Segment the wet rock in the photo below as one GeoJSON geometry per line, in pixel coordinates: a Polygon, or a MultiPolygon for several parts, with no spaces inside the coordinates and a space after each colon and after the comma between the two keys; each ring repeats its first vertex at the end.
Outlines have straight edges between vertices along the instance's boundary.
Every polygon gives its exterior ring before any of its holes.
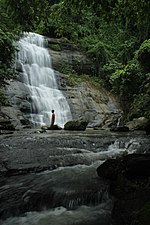
{"type": "Polygon", "coordinates": [[[0,120],[0,130],[15,130],[15,128],[13,124],[11,124],[11,120],[7,119],[3,120],[0,120]]]}
{"type": "Polygon", "coordinates": [[[147,202],[150,201],[150,188],[149,190],[150,184],[150,154],[132,154],[115,159],[111,159],[107,160],[101,165],[97,168],[97,172],[98,176],[111,180],[110,187],[111,194],[115,196],[116,198],[114,206],[112,213],[113,222],[111,223],[114,225],[128,225],[132,224],[133,216],[133,212],[135,213],[142,209],[147,202]]]}
{"type": "Polygon", "coordinates": [[[131,157],[128,157],[126,165],[126,169],[124,173],[124,176],[128,178],[128,179],[145,178],[149,177],[150,175],[150,154],[146,154],[142,155],[128,155],[131,157]]]}
{"type": "MultiPolygon", "coordinates": [[[[95,131],[92,129],[87,129],[83,132],[73,132],[61,130],[59,131],[50,130],[44,133],[35,133],[36,129],[30,130],[15,131],[13,135],[0,136],[0,203],[1,201],[0,214],[1,218],[7,218],[10,216],[17,216],[24,212],[28,212],[32,210],[43,210],[43,208],[48,208],[61,206],[68,207],[76,207],[75,204],[80,197],[81,201],[77,204],[83,205],[88,204],[98,204],[97,199],[103,200],[108,194],[108,187],[106,193],[100,181],[101,179],[97,179],[94,167],[93,172],[82,174],[79,168],[80,179],[72,170],[77,165],[87,165],[88,168],[95,161],[100,159],[105,161],[106,155],[97,158],[97,154],[93,154],[99,151],[104,152],[108,151],[108,147],[118,139],[121,144],[123,140],[127,144],[132,137],[125,133],[123,135],[117,133],[113,134],[105,131],[95,131]],[[68,175],[70,176],[71,182],[71,189],[68,191],[68,175]],[[63,174],[58,168],[62,168],[66,167],[63,174]],[[65,173],[68,171],[68,167],[71,169],[72,173],[65,173]],[[88,181],[91,173],[91,182],[88,181]],[[40,172],[44,171],[46,172],[40,174],[40,172]]],[[[117,213],[117,208],[124,210],[124,206],[128,209],[128,205],[123,205],[124,201],[123,197],[124,190],[127,193],[133,193],[137,184],[129,185],[132,182],[128,179],[124,180],[124,186],[121,180],[114,177],[115,183],[120,182],[122,185],[119,192],[116,188],[116,193],[123,199],[122,204],[115,202],[115,212],[117,213]]],[[[114,163],[112,167],[107,164],[107,168],[104,170],[112,172],[112,176],[114,175],[113,171],[116,167],[116,177],[119,175],[118,157],[118,161],[113,160],[114,163]]],[[[141,137],[136,136],[137,142],[142,143],[142,148],[144,149],[145,144],[149,145],[150,141],[146,135],[141,137]]],[[[133,197],[131,203],[129,200],[129,206],[133,202],[134,204],[133,197]]],[[[136,148],[141,147],[135,144],[136,148]]],[[[122,162],[122,168],[124,168],[124,164],[122,162]]],[[[144,192],[146,197],[147,191],[144,192]]],[[[120,225],[124,225],[120,221],[120,225]]]]}
{"type": "Polygon", "coordinates": [[[23,72],[23,70],[22,63],[18,61],[17,61],[15,65],[16,65],[16,70],[19,72],[23,72]]]}
{"type": "Polygon", "coordinates": [[[144,130],[144,127],[147,125],[148,119],[144,117],[138,117],[140,118],[135,118],[131,121],[130,121],[126,124],[127,128],[128,126],[130,130],[144,130]]]}
{"type": "Polygon", "coordinates": [[[28,101],[24,101],[20,104],[20,108],[21,112],[26,113],[24,114],[29,113],[31,112],[31,105],[28,101]]]}
{"type": "Polygon", "coordinates": [[[145,131],[147,135],[150,135],[150,120],[149,120],[144,128],[145,131]]]}
{"type": "Polygon", "coordinates": [[[110,131],[121,132],[128,132],[129,130],[129,128],[125,126],[120,126],[116,127],[110,128],[110,131]]]}
{"type": "Polygon", "coordinates": [[[78,119],[80,120],[68,121],[64,126],[64,130],[77,130],[84,131],[86,128],[88,124],[88,122],[89,121],[85,120],[80,119],[82,120],[78,119]]]}
{"type": "Polygon", "coordinates": [[[117,179],[118,175],[121,170],[119,161],[116,159],[108,159],[108,160],[97,168],[97,172],[98,176],[102,177],[106,179],[115,180],[117,179]],[[118,165],[119,163],[119,167],[118,165]]]}
{"type": "Polygon", "coordinates": [[[48,125],[47,130],[62,130],[62,127],[61,127],[56,124],[52,125],[54,126],[49,126],[48,125]]]}
{"type": "Polygon", "coordinates": [[[7,134],[13,134],[13,131],[4,130],[0,130],[0,135],[7,134]]]}
{"type": "Polygon", "coordinates": [[[42,133],[47,131],[50,130],[62,130],[62,127],[61,127],[56,124],[52,125],[54,126],[42,126],[40,131],[39,129],[39,132],[42,133]]]}

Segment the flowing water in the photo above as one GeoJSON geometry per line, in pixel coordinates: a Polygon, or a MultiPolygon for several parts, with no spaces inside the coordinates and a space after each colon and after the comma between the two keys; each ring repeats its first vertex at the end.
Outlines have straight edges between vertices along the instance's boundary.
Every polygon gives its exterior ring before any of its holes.
{"type": "Polygon", "coordinates": [[[50,54],[46,47],[47,43],[46,39],[42,36],[34,33],[25,33],[23,37],[19,40],[18,44],[19,50],[17,54],[17,61],[22,65],[23,75],[23,81],[25,85],[29,91],[31,110],[30,119],[32,124],[36,126],[49,125],[50,123],[51,110],[54,109],[56,116],[56,122],[59,126],[63,127],[66,122],[71,119],[71,114],[69,106],[65,97],[62,92],[58,88],[57,83],[54,71],[52,68],[52,64],[50,54]]]}
{"type": "MultiPolygon", "coordinates": [[[[46,144],[49,146],[48,155],[49,156],[45,155],[45,165],[47,159],[51,165],[55,165],[53,169],[38,173],[29,173],[25,175],[7,177],[2,183],[0,188],[1,200],[1,207],[5,209],[6,214],[3,213],[3,220],[0,220],[1,225],[111,225],[111,213],[113,205],[113,199],[109,194],[109,183],[98,177],[96,171],[97,167],[103,163],[108,158],[114,158],[122,154],[130,154],[142,149],[144,151],[150,143],[148,137],[139,135],[132,137],[128,136],[116,138],[115,136],[98,137],[96,133],[93,138],[81,136],[80,141],[78,136],[74,137],[77,144],[73,147],[69,141],[69,136],[64,137],[63,143],[55,143],[55,148],[51,145],[52,139],[52,133],[45,136],[38,136],[39,140],[35,136],[27,137],[21,137],[24,139],[30,140],[30,146],[37,144],[42,143],[40,145],[44,150],[46,144]]],[[[9,146],[9,152],[19,148],[17,145],[9,140],[6,143],[5,139],[5,145],[9,146]]],[[[40,154],[41,151],[46,155],[46,149],[45,151],[36,149],[36,155],[40,154]]]]}
{"type": "MultiPolygon", "coordinates": [[[[92,134],[80,135],[73,132],[70,134],[61,131],[61,135],[58,131],[53,137],[54,132],[46,134],[33,135],[27,136],[23,135],[16,138],[12,137],[6,138],[1,140],[0,147],[4,155],[7,150],[7,161],[10,154],[10,168],[13,164],[17,168],[23,166],[28,169],[30,167],[39,167],[44,161],[44,165],[50,165],[51,169],[39,173],[35,172],[15,176],[5,177],[0,180],[0,198],[1,202],[0,215],[2,215],[0,222],[1,225],[111,225],[111,213],[113,206],[113,198],[109,193],[109,183],[97,176],[96,169],[108,158],[115,157],[122,154],[133,153],[141,149],[144,151],[144,146],[149,146],[149,138],[139,135],[131,137],[127,134],[118,138],[114,135],[98,136],[98,131],[92,131],[92,134]]],[[[20,50],[18,54],[18,58],[22,64],[24,77],[24,83],[29,89],[32,101],[31,102],[31,120],[33,124],[38,125],[49,124],[49,118],[51,109],[55,109],[56,113],[56,123],[62,127],[66,121],[71,118],[70,110],[65,98],[59,90],[58,90],[54,72],[51,67],[51,60],[48,52],[45,47],[45,41],[43,37],[37,34],[29,33],[24,36],[18,43],[20,50]]]]}

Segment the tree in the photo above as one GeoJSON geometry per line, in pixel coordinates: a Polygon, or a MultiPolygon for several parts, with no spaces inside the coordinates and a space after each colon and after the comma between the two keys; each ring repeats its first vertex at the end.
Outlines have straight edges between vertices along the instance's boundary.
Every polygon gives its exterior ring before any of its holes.
{"type": "Polygon", "coordinates": [[[27,31],[35,31],[42,22],[45,23],[47,22],[48,12],[49,5],[47,0],[32,0],[34,1],[26,0],[6,0],[7,7],[7,11],[9,12],[11,18],[15,23],[20,25],[22,30],[27,31]]]}

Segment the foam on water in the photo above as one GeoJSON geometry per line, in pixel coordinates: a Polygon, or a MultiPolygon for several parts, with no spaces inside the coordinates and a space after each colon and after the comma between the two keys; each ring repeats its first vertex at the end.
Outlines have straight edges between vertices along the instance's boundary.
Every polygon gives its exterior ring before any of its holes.
{"type": "Polygon", "coordinates": [[[83,206],[79,207],[75,210],[67,210],[66,208],[62,207],[55,208],[51,210],[44,210],[41,212],[29,212],[24,215],[25,216],[19,217],[10,218],[2,222],[1,225],[69,225],[95,225],[99,223],[99,224],[104,225],[109,225],[110,223],[111,211],[112,205],[112,201],[110,200],[105,203],[96,206],[90,207],[92,206],[83,206]]]}

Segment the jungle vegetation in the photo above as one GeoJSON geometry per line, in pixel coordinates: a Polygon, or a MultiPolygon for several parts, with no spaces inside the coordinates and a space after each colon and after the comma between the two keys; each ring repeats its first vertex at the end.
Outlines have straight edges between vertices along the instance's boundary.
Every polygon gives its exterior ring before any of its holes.
{"type": "MultiPolygon", "coordinates": [[[[94,70],[90,77],[96,77],[98,82],[102,83],[102,85],[116,95],[117,95],[128,120],[137,117],[144,116],[150,118],[150,23],[150,1],[144,0],[55,0],[6,0],[0,0],[0,86],[5,86],[7,80],[11,79],[14,75],[13,65],[15,53],[14,41],[21,35],[22,31],[27,31],[36,32],[51,37],[63,38],[78,45],[81,50],[93,61],[94,70]]],[[[3,97],[1,96],[1,104],[3,104],[3,97]]]]}

